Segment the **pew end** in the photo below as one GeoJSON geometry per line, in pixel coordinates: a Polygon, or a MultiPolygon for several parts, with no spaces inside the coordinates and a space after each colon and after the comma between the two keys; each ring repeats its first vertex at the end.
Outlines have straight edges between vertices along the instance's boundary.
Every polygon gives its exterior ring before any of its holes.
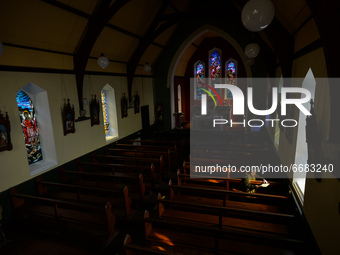
{"type": "Polygon", "coordinates": [[[169,196],[171,200],[174,196],[174,192],[172,188],[171,189],[172,184],[172,180],[170,178],[169,183],[169,196]]]}
{"type": "Polygon", "coordinates": [[[178,169],[177,174],[177,185],[180,186],[181,186],[182,183],[180,175],[180,169],[178,169]]]}
{"type": "Polygon", "coordinates": [[[124,196],[125,208],[126,213],[126,217],[131,217],[132,214],[131,209],[132,200],[131,199],[129,196],[129,193],[128,186],[124,186],[123,192],[124,196]]]}
{"type": "Polygon", "coordinates": [[[115,230],[116,218],[114,214],[112,212],[112,206],[110,202],[107,202],[106,206],[105,204],[105,209],[107,218],[108,226],[109,236],[110,240],[112,237],[112,239],[117,235],[117,231],[115,230]]]}
{"type": "MultiPolygon", "coordinates": [[[[164,211],[164,204],[160,202],[158,204],[158,217],[160,218],[162,215],[164,211]]],[[[158,193],[158,201],[161,201],[162,199],[162,197],[161,193],[158,193]]]]}
{"type": "Polygon", "coordinates": [[[152,230],[152,223],[147,222],[146,219],[150,218],[149,217],[149,213],[146,209],[144,215],[144,221],[145,225],[144,223],[145,229],[145,236],[146,240],[147,240],[152,230]]]}
{"type": "Polygon", "coordinates": [[[63,172],[65,171],[64,167],[59,167],[58,171],[59,177],[61,183],[64,183],[68,182],[69,178],[68,180],[68,176],[63,172]]]}
{"type": "Polygon", "coordinates": [[[23,205],[24,205],[25,202],[23,198],[15,196],[13,195],[19,194],[18,189],[16,188],[12,188],[9,193],[10,195],[12,204],[14,209],[16,209],[23,205]]]}
{"type": "Polygon", "coordinates": [[[40,177],[39,175],[36,179],[36,184],[39,197],[40,196],[42,196],[47,193],[48,190],[46,186],[41,183],[42,181],[41,175],[40,177]]]}

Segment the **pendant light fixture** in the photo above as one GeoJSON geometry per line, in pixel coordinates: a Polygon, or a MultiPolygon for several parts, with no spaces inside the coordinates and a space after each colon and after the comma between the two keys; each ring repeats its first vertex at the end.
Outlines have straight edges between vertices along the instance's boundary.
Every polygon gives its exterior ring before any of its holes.
{"type": "Polygon", "coordinates": [[[275,11],[274,5],[273,4],[271,0],[249,0],[245,5],[242,10],[241,15],[241,19],[244,26],[244,27],[250,31],[254,32],[258,32],[266,28],[272,21],[274,17],[275,11]]]}
{"type": "Polygon", "coordinates": [[[100,35],[100,46],[101,54],[99,58],[97,59],[97,63],[102,69],[106,69],[109,65],[109,59],[103,54],[102,45],[102,39],[100,35]]]}
{"type": "Polygon", "coordinates": [[[145,72],[150,72],[152,68],[148,63],[147,61],[143,68],[145,72]]]}

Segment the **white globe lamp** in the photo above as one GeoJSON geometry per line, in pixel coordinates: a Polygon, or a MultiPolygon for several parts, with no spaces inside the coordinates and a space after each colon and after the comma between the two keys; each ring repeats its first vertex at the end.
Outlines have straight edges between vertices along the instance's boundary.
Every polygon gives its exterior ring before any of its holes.
{"type": "Polygon", "coordinates": [[[143,68],[144,68],[145,73],[146,72],[150,72],[152,68],[148,63],[146,63],[143,68]]]}
{"type": "Polygon", "coordinates": [[[245,5],[242,10],[241,17],[244,27],[250,31],[254,32],[258,32],[266,28],[272,21],[274,17],[275,11],[274,5],[273,4],[271,0],[249,0],[245,5]]]}
{"type": "Polygon", "coordinates": [[[260,51],[260,48],[258,44],[256,43],[252,43],[248,44],[245,48],[245,55],[249,58],[253,58],[257,57],[260,51]]]}
{"type": "Polygon", "coordinates": [[[109,59],[102,53],[100,57],[98,58],[97,63],[102,69],[106,69],[109,65],[109,59]]]}

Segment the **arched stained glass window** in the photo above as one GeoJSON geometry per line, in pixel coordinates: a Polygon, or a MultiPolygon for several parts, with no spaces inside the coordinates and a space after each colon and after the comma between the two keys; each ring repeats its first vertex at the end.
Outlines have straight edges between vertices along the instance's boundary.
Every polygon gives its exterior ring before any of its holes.
{"type": "Polygon", "coordinates": [[[118,134],[117,110],[116,106],[115,93],[113,88],[108,84],[102,88],[101,93],[101,97],[103,116],[103,121],[105,133],[105,138],[107,142],[113,141],[111,140],[113,139],[117,139],[119,135],[118,134]]]}
{"type": "Polygon", "coordinates": [[[108,109],[105,96],[105,92],[104,94],[102,90],[101,92],[101,98],[103,114],[104,126],[105,132],[105,136],[109,135],[108,134],[108,132],[109,124],[108,117],[107,112],[108,114],[108,109]]]}
{"type": "MultiPolygon", "coordinates": [[[[201,61],[197,61],[195,64],[194,70],[195,74],[195,77],[198,78],[204,79],[205,73],[205,64],[201,61]]],[[[197,99],[201,99],[202,92],[201,88],[200,83],[197,79],[196,81],[195,94],[195,98],[197,99]]]]}
{"type": "Polygon", "coordinates": [[[33,103],[29,96],[23,91],[19,91],[16,97],[20,118],[22,128],[25,141],[28,160],[29,164],[35,163],[43,159],[42,151],[40,143],[39,134],[38,124],[36,116],[36,111],[33,105],[33,103]]]}
{"type": "MultiPolygon", "coordinates": [[[[236,81],[237,75],[237,61],[233,59],[229,59],[225,64],[226,76],[225,74],[226,79],[226,83],[228,84],[237,85],[236,81]]],[[[232,100],[233,96],[230,90],[227,90],[226,97],[232,100]]]]}
{"type": "Polygon", "coordinates": [[[218,78],[221,78],[221,54],[220,50],[216,49],[214,49],[210,51],[210,77],[212,80],[213,81],[218,78]]]}

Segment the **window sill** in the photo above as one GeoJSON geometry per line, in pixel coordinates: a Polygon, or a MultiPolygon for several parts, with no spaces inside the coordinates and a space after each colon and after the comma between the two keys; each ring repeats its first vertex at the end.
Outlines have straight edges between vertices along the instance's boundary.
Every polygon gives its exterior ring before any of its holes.
{"type": "Polygon", "coordinates": [[[30,171],[30,175],[33,176],[39,174],[44,171],[53,167],[57,165],[57,163],[56,161],[48,160],[43,160],[45,161],[40,161],[29,166],[30,171]]]}
{"type": "Polygon", "coordinates": [[[120,138],[117,136],[106,136],[105,139],[106,139],[106,143],[111,143],[116,141],[120,138]]]}

